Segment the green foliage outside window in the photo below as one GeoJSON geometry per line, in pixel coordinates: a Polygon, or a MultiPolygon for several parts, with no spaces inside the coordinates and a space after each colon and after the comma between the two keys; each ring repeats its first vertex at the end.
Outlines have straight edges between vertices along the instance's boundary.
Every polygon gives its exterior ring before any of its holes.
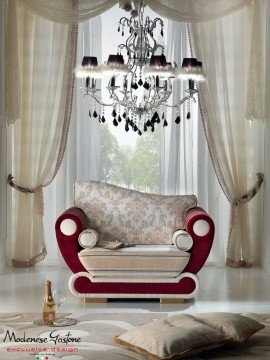
{"type": "Polygon", "coordinates": [[[159,126],[153,133],[149,131],[141,136],[138,136],[135,148],[134,150],[129,146],[119,146],[117,139],[114,134],[111,133],[107,124],[101,124],[101,144],[100,167],[100,180],[117,185],[145,192],[155,193],[159,193],[160,187],[160,133],[159,126]]]}

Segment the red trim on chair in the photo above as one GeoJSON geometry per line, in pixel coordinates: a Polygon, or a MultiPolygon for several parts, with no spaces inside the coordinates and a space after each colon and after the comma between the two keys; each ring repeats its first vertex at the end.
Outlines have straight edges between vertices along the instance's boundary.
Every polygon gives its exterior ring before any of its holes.
{"type": "Polygon", "coordinates": [[[81,249],[78,242],[78,238],[80,234],[86,227],[87,219],[85,214],[81,208],[72,207],[64,212],[57,220],[55,226],[56,235],[60,251],[65,261],[74,274],[81,271],[87,271],[83,266],[79,260],[78,253],[81,249]],[[77,227],[76,232],[72,235],[68,236],[63,234],[60,229],[61,222],[66,219],[71,219],[75,221],[77,227]]]}
{"type": "Polygon", "coordinates": [[[137,294],[190,294],[196,289],[196,285],[193,279],[189,278],[185,278],[181,279],[179,283],[94,283],[86,278],[82,277],[77,279],[74,284],[74,287],[76,291],[82,294],[88,294],[86,293],[97,294],[137,294]]]}
{"type": "Polygon", "coordinates": [[[190,258],[189,262],[183,272],[189,272],[195,274],[200,270],[206,261],[211,249],[214,237],[215,227],[213,221],[207,213],[200,207],[196,207],[189,210],[186,215],[185,221],[185,225],[186,231],[190,234],[193,239],[193,246],[190,252],[190,258]],[[203,220],[207,221],[210,226],[208,234],[204,236],[198,236],[194,233],[193,228],[194,223],[198,220],[203,220]]]}

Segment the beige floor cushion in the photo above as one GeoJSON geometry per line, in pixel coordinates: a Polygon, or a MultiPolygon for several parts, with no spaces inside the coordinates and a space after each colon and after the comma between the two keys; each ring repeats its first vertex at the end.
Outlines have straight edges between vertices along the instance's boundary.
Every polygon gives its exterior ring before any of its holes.
{"type": "Polygon", "coordinates": [[[238,343],[244,341],[247,337],[264,328],[264,325],[252,319],[240,315],[228,313],[210,313],[208,314],[198,314],[193,316],[186,314],[175,315],[140,326],[115,338],[114,341],[118,344],[144,355],[153,360],[161,360],[178,359],[197,354],[201,352],[219,347],[228,343],[238,343]]]}

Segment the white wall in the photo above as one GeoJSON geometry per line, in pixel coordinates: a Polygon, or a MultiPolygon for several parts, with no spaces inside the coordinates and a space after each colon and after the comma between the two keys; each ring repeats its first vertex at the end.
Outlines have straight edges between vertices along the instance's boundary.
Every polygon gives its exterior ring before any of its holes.
{"type": "Polygon", "coordinates": [[[266,78],[266,105],[267,117],[266,121],[267,123],[265,131],[265,170],[264,195],[264,226],[263,237],[262,260],[262,264],[264,269],[270,274],[270,67],[270,26],[269,22],[270,10],[270,6],[269,1],[266,1],[266,10],[265,14],[266,18],[266,78]]]}
{"type": "Polygon", "coordinates": [[[0,273],[2,273],[6,265],[5,254],[5,246],[7,234],[7,200],[6,171],[7,163],[6,159],[7,153],[6,149],[7,145],[7,133],[5,123],[5,110],[4,106],[5,102],[4,100],[5,78],[5,53],[4,49],[5,43],[5,1],[1,1],[0,6],[0,273]]]}

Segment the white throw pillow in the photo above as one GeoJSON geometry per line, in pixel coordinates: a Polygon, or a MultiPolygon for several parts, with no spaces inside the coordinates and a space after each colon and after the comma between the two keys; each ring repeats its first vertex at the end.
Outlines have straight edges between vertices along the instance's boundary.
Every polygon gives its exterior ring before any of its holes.
{"type": "Polygon", "coordinates": [[[96,246],[99,240],[99,236],[98,232],[94,229],[89,228],[89,229],[84,230],[80,235],[78,241],[80,245],[84,248],[92,248],[96,246]]]}
{"type": "Polygon", "coordinates": [[[173,235],[172,237],[172,241],[175,246],[180,250],[183,251],[187,251],[191,249],[193,245],[193,240],[191,236],[184,230],[177,230],[173,235]]]}
{"type": "Polygon", "coordinates": [[[202,237],[208,234],[210,227],[209,223],[205,220],[201,220],[203,219],[195,221],[195,222],[193,226],[193,232],[198,236],[202,237]]]}
{"type": "Polygon", "coordinates": [[[77,226],[75,221],[71,219],[66,219],[62,221],[60,225],[60,229],[63,234],[67,236],[71,236],[71,235],[75,234],[76,230],[77,230],[77,226]]]}

